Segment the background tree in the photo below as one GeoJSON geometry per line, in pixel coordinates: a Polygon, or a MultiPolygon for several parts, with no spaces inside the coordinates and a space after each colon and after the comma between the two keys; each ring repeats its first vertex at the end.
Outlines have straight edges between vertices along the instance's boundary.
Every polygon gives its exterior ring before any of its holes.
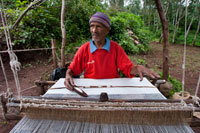
{"type": "Polygon", "coordinates": [[[164,10],[163,11],[161,0],[155,0],[156,6],[162,23],[162,31],[164,40],[163,43],[163,79],[168,80],[169,72],[169,51],[168,53],[169,47],[169,37],[168,22],[166,18],[164,10]]]}

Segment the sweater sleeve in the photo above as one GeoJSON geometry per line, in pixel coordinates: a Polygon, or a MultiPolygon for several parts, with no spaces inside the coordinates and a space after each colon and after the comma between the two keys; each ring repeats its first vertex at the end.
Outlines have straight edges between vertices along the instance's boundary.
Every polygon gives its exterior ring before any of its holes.
{"type": "Polygon", "coordinates": [[[131,69],[134,65],[128,57],[127,55],[120,45],[118,45],[117,50],[117,64],[118,68],[122,71],[122,73],[126,75],[126,76],[131,78],[135,76],[131,74],[130,73],[131,69]]]}
{"type": "Polygon", "coordinates": [[[83,48],[79,48],[73,59],[72,63],[68,66],[68,69],[71,69],[73,72],[74,76],[76,76],[82,73],[84,69],[84,58],[83,60],[84,55],[83,57],[84,52],[83,48]]]}

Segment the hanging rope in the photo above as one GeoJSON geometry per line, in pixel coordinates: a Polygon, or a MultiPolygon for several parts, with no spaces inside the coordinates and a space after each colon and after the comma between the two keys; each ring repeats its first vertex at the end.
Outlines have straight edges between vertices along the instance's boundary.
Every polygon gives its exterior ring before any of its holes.
{"type": "Polygon", "coordinates": [[[6,87],[9,88],[9,86],[6,73],[5,70],[1,56],[0,54],[0,60],[3,73],[3,74],[5,78],[6,83],[6,87]]]}
{"type": "MultiPolygon", "coordinates": [[[[6,39],[7,46],[8,48],[8,52],[10,59],[10,63],[11,69],[13,73],[15,81],[18,94],[18,98],[21,99],[22,95],[21,97],[21,87],[20,85],[17,71],[21,70],[20,69],[20,65],[21,66],[20,62],[18,62],[18,59],[14,52],[13,52],[11,39],[10,36],[10,34],[7,22],[6,14],[4,10],[4,4],[3,0],[2,1],[2,8],[0,9],[1,13],[2,23],[3,23],[4,31],[6,39]]],[[[7,87],[7,91],[11,91],[8,89],[7,87]]],[[[22,105],[21,103],[20,105],[22,105]]]]}

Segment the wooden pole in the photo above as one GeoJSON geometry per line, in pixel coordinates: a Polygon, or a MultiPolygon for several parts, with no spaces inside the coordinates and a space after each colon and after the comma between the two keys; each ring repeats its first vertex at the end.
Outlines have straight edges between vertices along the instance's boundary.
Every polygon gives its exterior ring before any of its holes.
{"type": "Polygon", "coordinates": [[[56,83],[56,81],[44,81],[36,80],[35,83],[38,87],[42,87],[46,85],[49,86],[47,85],[52,85],[56,83]]]}
{"type": "Polygon", "coordinates": [[[2,95],[4,94],[0,95],[0,100],[2,108],[3,113],[2,111],[3,115],[2,113],[3,119],[7,120],[6,116],[5,116],[7,112],[6,100],[4,95],[2,95]]]}
{"type": "Polygon", "coordinates": [[[61,24],[62,38],[61,54],[61,67],[65,67],[65,52],[66,38],[66,32],[64,23],[65,11],[65,0],[62,0],[62,4],[61,17],[61,24]]]}
{"type": "Polygon", "coordinates": [[[57,64],[56,51],[56,40],[54,39],[51,40],[52,46],[52,54],[53,58],[54,68],[57,68],[57,64]]]}

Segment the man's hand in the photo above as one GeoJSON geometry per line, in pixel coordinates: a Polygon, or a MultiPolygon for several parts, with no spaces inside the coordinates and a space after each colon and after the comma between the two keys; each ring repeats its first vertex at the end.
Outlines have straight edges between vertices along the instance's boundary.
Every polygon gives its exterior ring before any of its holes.
{"type": "Polygon", "coordinates": [[[64,83],[65,86],[68,90],[73,91],[74,82],[72,77],[73,73],[71,69],[69,69],[66,71],[66,75],[64,83]]]}
{"type": "Polygon", "coordinates": [[[156,73],[157,72],[152,71],[149,69],[141,65],[137,65],[137,66],[131,68],[130,74],[134,74],[134,75],[138,74],[140,78],[140,82],[141,81],[143,80],[143,76],[146,76],[152,79],[157,79],[161,77],[156,73]]]}

